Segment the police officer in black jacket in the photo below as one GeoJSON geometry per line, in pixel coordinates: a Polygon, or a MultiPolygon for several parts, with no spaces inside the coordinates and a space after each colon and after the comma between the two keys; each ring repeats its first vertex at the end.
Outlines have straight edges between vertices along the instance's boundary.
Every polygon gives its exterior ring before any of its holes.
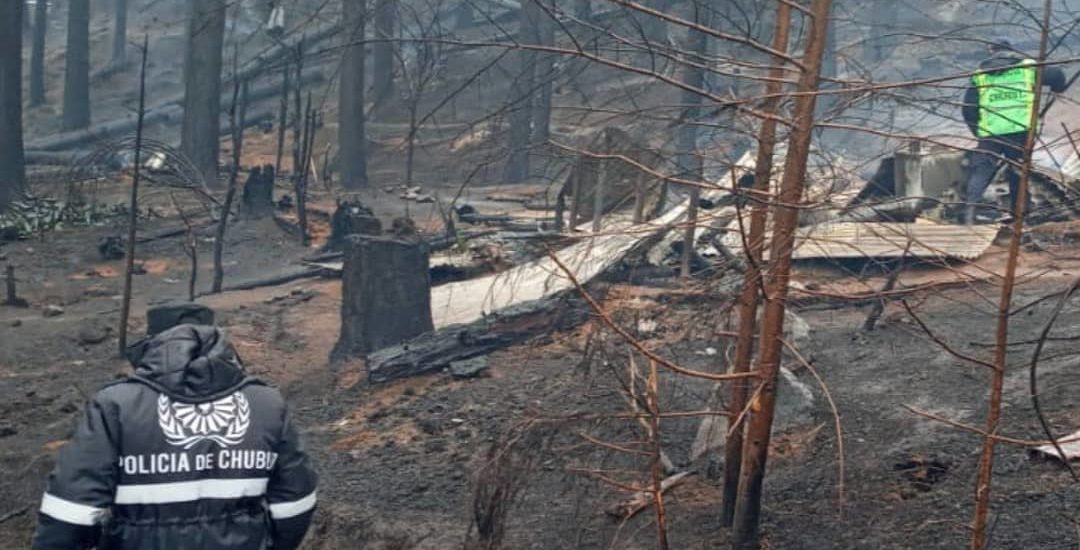
{"type": "MultiPolygon", "coordinates": [[[[128,355],[136,370],[132,376],[102,388],[87,406],[70,443],[62,450],[43,497],[33,550],[72,550],[78,548],[161,550],[232,550],[293,549],[299,546],[308,528],[316,502],[316,476],[279,391],[246,374],[226,335],[210,323],[182,324],[166,329],[132,347],[128,355]]],[[[191,317],[212,319],[212,313],[195,305],[191,317]]]]}

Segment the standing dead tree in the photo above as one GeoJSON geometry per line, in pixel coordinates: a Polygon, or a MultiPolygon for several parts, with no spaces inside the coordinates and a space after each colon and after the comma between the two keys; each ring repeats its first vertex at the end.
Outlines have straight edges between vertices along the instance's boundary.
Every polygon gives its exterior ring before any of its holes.
{"type": "Polygon", "coordinates": [[[0,212],[4,211],[25,190],[25,163],[23,147],[22,108],[22,51],[21,12],[24,6],[20,0],[0,3],[0,212]]]}
{"type": "MultiPolygon", "coordinates": [[[[997,313],[994,357],[988,409],[975,493],[975,508],[970,546],[972,550],[982,550],[987,547],[987,522],[990,504],[990,494],[993,471],[995,440],[993,436],[997,431],[1001,415],[1005,377],[1007,364],[1009,324],[1011,316],[1013,292],[1016,284],[1016,274],[1021,243],[1024,235],[1024,227],[1032,168],[1032,158],[1039,126],[1041,92],[1044,71],[1038,70],[1036,74],[1035,90],[1028,128],[1034,129],[1028,132],[1024,145],[1022,163],[1006,266],[997,313]]],[[[1052,0],[1045,0],[1041,29],[1039,56],[1037,62],[1046,60],[1052,8],[1052,0]]]]}
{"type": "Polygon", "coordinates": [[[290,77],[291,65],[287,61],[282,67],[282,86],[280,99],[278,119],[276,131],[276,151],[274,167],[274,171],[275,175],[280,173],[284,149],[284,145],[286,130],[288,123],[288,110],[290,89],[290,77]]]}
{"type": "Polygon", "coordinates": [[[44,59],[48,19],[48,2],[44,1],[35,2],[34,25],[32,39],[32,47],[30,61],[30,107],[36,107],[45,103],[44,59]]]}
{"type": "MultiPolygon", "coordinates": [[[[766,99],[762,108],[763,112],[770,116],[762,121],[758,139],[758,149],[756,157],[750,223],[743,246],[747,259],[747,265],[738,303],[738,333],[732,371],[738,373],[749,372],[754,348],[754,338],[762,277],[763,254],[767,216],[767,203],[762,199],[769,194],[776,140],[777,122],[775,117],[779,112],[783,82],[785,59],[775,58],[770,71],[770,80],[766,86],[766,99]]],[[[733,381],[728,411],[732,423],[725,446],[725,474],[721,521],[725,527],[733,524],[742,461],[745,424],[738,421],[747,401],[748,385],[746,381],[733,381]]],[[[778,52],[787,52],[790,31],[791,9],[787,3],[780,1],[777,5],[775,28],[773,35],[772,49],[778,52]]]]}
{"type": "Polygon", "coordinates": [[[776,401],[777,378],[783,349],[782,338],[796,229],[800,213],[797,206],[802,200],[814,120],[815,102],[823,56],[827,40],[831,0],[814,0],[811,8],[809,34],[802,65],[793,115],[794,120],[778,197],[779,202],[773,205],[773,229],[770,254],[770,270],[765,287],[765,309],[759,340],[760,348],[756,365],[759,381],[750,415],[744,444],[738,496],[735,509],[733,547],[739,549],[757,548],[763,484],[776,401]]]}
{"type": "Polygon", "coordinates": [[[394,91],[394,61],[396,56],[400,56],[400,48],[396,47],[395,37],[400,5],[396,0],[374,0],[374,17],[375,41],[373,45],[372,75],[375,110],[384,105],[392,98],[394,91]]]}
{"type": "Polygon", "coordinates": [[[136,127],[136,132],[134,148],[134,163],[132,183],[129,206],[129,213],[127,243],[120,323],[118,333],[118,352],[120,356],[124,356],[127,346],[128,323],[130,314],[132,291],[132,279],[134,268],[135,247],[137,231],[138,207],[138,193],[141,176],[143,127],[145,112],[146,78],[146,70],[148,55],[148,34],[143,41],[141,56],[139,100],[137,112],[138,121],[136,127]]]}
{"type": "MultiPolygon", "coordinates": [[[[248,97],[248,87],[246,83],[241,84],[240,79],[235,79],[229,115],[232,152],[228,178],[228,186],[216,229],[213,253],[213,270],[212,293],[221,293],[224,277],[223,254],[227,229],[237,189],[237,184],[243,147],[243,137],[248,97]]],[[[233,68],[235,73],[238,66],[237,59],[238,55],[234,50],[233,68]]]]}
{"type": "Polygon", "coordinates": [[[69,4],[66,52],[62,125],[63,131],[80,130],[90,125],[89,71],[89,29],[90,11],[89,0],[72,0],[69,4]]]}
{"type": "Polygon", "coordinates": [[[311,93],[309,91],[302,119],[303,123],[298,143],[299,147],[297,154],[298,161],[302,167],[300,171],[294,175],[294,191],[296,195],[296,204],[301,245],[308,246],[310,242],[310,234],[308,229],[307,204],[307,194],[309,178],[311,174],[310,165],[313,152],[314,142],[319,114],[312,107],[311,93]]]}
{"type": "Polygon", "coordinates": [[[303,75],[304,61],[304,38],[302,37],[297,43],[293,52],[297,77],[292,88],[293,111],[292,126],[293,142],[292,157],[293,155],[292,174],[294,187],[302,171],[308,168],[303,164],[302,151],[302,135],[306,112],[303,108],[302,98],[303,82],[299,75],[303,75]]]}
{"type": "Polygon", "coordinates": [[[217,188],[220,145],[221,78],[226,10],[225,0],[192,0],[187,30],[187,44],[184,67],[184,83],[185,87],[181,136],[181,149],[199,169],[207,186],[217,188]]]}
{"type": "Polygon", "coordinates": [[[185,211],[176,198],[175,194],[170,193],[170,199],[185,227],[184,236],[184,240],[182,244],[183,251],[189,260],[190,269],[188,283],[188,301],[194,302],[196,296],[196,290],[198,275],[198,239],[196,233],[196,229],[190,217],[185,211]]]}
{"type": "MultiPolygon", "coordinates": [[[[512,183],[526,181],[530,172],[530,147],[532,143],[534,98],[536,75],[537,50],[530,48],[523,48],[517,53],[515,66],[518,72],[511,85],[508,104],[510,105],[509,123],[510,127],[509,145],[510,153],[504,169],[503,180],[512,183]]],[[[519,9],[519,42],[528,45],[536,45],[541,43],[540,27],[545,14],[539,4],[540,0],[523,0],[519,9]]]]}
{"type": "Polygon", "coordinates": [[[361,0],[341,0],[344,19],[343,41],[345,46],[342,55],[339,89],[339,118],[338,122],[339,166],[343,186],[348,190],[357,190],[368,186],[367,161],[367,142],[365,118],[365,47],[363,39],[365,32],[365,3],[361,0]]]}
{"type": "Polygon", "coordinates": [[[649,415],[649,432],[651,440],[651,457],[652,499],[656,516],[657,536],[659,550],[669,550],[665,505],[664,507],[664,482],[663,455],[660,437],[660,409],[658,397],[658,369],[655,361],[649,361],[650,368],[647,383],[647,392],[646,399],[649,415]]]}
{"type": "Polygon", "coordinates": [[[421,126],[430,116],[421,118],[419,111],[424,98],[440,77],[444,60],[441,39],[445,35],[437,4],[429,19],[419,10],[413,7],[402,9],[402,19],[408,18],[410,32],[416,32],[412,38],[415,45],[407,54],[401,47],[396,52],[396,59],[399,65],[404,86],[402,93],[409,115],[409,132],[406,139],[406,151],[405,184],[411,186],[413,182],[417,136],[421,126]]]}
{"type": "MultiPolygon", "coordinates": [[[[683,123],[679,130],[677,138],[678,157],[677,162],[683,177],[697,181],[703,181],[703,160],[697,149],[699,130],[698,121],[701,116],[702,95],[693,90],[703,89],[705,82],[705,67],[701,60],[707,55],[709,36],[703,32],[690,30],[688,55],[694,57],[694,62],[688,63],[684,69],[683,82],[692,89],[684,90],[683,95],[684,110],[681,116],[683,123]]],[[[681,277],[690,277],[691,259],[695,253],[698,206],[700,191],[698,186],[689,187],[690,204],[687,213],[687,222],[684,230],[682,254],[680,265],[681,277]]],[[[706,27],[711,23],[711,9],[696,2],[693,5],[693,20],[695,24],[706,27]]]]}
{"type": "Polygon", "coordinates": [[[126,53],[127,45],[127,30],[128,0],[113,0],[114,4],[114,11],[111,67],[115,69],[123,68],[127,61],[126,53]]]}

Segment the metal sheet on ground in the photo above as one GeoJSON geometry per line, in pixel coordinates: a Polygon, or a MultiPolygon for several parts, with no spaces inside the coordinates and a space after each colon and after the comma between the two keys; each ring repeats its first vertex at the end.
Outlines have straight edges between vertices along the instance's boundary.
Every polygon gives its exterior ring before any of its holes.
{"type": "MultiPolygon", "coordinates": [[[[571,289],[573,285],[551,258],[545,257],[500,273],[432,288],[432,311],[435,328],[470,323],[498,310],[509,306],[546,298],[571,289]]],[[[681,221],[685,215],[690,201],[683,201],[655,220],[634,225],[630,214],[612,214],[607,217],[601,232],[555,252],[562,263],[574,273],[576,279],[584,284],[610,267],[641,242],[681,221]]],[[[743,169],[752,166],[752,155],[748,153],[735,165],[743,169]]],[[[729,176],[719,180],[721,186],[732,180],[729,176]]],[[[716,194],[725,194],[723,190],[716,190],[716,194]]]]}
{"type": "Polygon", "coordinates": [[[903,256],[921,258],[953,258],[969,260],[979,257],[991,246],[999,231],[998,225],[977,225],[973,226],[917,223],[846,222],[804,227],[799,230],[794,255],[795,259],[845,259],[868,258],[898,258],[903,256]]]}
{"type": "MultiPolygon", "coordinates": [[[[1060,444],[1061,449],[1064,453],[1067,460],[1073,460],[1080,459],[1080,431],[1078,431],[1063,437],[1059,437],[1058,440],[1066,442],[1060,444]]],[[[1030,449],[1032,453],[1055,459],[1062,460],[1061,456],[1052,444],[1048,444],[1030,449]]]]}

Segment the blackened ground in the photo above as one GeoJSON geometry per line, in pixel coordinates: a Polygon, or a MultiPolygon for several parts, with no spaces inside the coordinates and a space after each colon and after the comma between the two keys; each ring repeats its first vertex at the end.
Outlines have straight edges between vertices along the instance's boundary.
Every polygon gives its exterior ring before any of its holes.
{"type": "MultiPolygon", "coordinates": [[[[651,509],[622,524],[604,513],[627,495],[589,474],[603,472],[623,482],[644,482],[648,456],[612,452],[585,441],[580,434],[641,450],[642,429],[634,420],[613,417],[629,410],[620,392],[628,374],[627,347],[594,324],[569,334],[541,335],[528,344],[491,355],[489,377],[454,381],[443,373],[374,387],[362,383],[362,364],[327,365],[338,330],[339,282],[311,281],[273,288],[229,293],[209,299],[252,371],[281,386],[317,458],[322,480],[318,518],[308,548],[459,548],[473,513],[473,483],[495,476],[485,465],[489,447],[531,418],[543,435],[522,452],[535,453],[529,468],[509,473],[525,492],[508,516],[504,548],[655,548],[655,531],[651,509]]],[[[959,548],[965,546],[980,442],[979,436],[921,418],[903,408],[905,404],[965,423],[983,425],[989,375],[985,368],[963,364],[931,341],[892,303],[875,333],[856,333],[866,312],[851,307],[800,312],[812,331],[802,348],[828,386],[840,412],[845,440],[845,503],[842,516],[837,509],[837,450],[831,415],[819,391],[812,414],[787,423],[792,427],[776,437],[765,488],[764,531],[768,548],[959,548]]],[[[127,368],[114,357],[114,336],[95,344],[80,340],[81,330],[115,323],[115,274],[92,260],[91,233],[4,248],[36,282],[26,284],[31,310],[0,308],[0,488],[0,517],[28,506],[31,511],[0,523],[3,547],[26,548],[44,478],[89,393],[127,368]],[[65,304],[63,316],[43,318],[40,307],[51,301],[65,304]],[[39,250],[50,259],[32,262],[39,250]]],[[[993,490],[993,548],[1076,548],[1079,491],[1060,464],[1031,459],[1022,448],[998,447],[993,490]]],[[[721,370],[726,301],[689,288],[662,289],[616,285],[607,291],[605,305],[660,353],[690,368],[721,370]]],[[[989,357],[995,288],[977,286],[912,298],[921,318],[959,351],[989,357]]],[[[667,503],[672,548],[727,548],[729,534],[718,526],[721,469],[697,463],[700,474],[671,492],[667,503]]],[[[1074,390],[1078,376],[1070,339],[1050,344],[1041,363],[1039,382],[1048,417],[1060,434],[1080,426],[1074,390]]],[[[1002,434],[1029,439],[1042,439],[1028,396],[1026,363],[1032,346],[1016,345],[1010,359],[1002,434]]],[[[184,272],[181,250],[174,243],[147,250],[158,260],[136,283],[147,294],[175,294],[184,272]]],[[[661,408],[668,411],[699,411],[708,400],[712,383],[661,373],[661,408]]],[[[662,445],[676,467],[687,467],[698,418],[664,419],[662,445]]],[[[1046,301],[1015,317],[1011,341],[1034,338],[1054,303],[1046,301]]],[[[1080,333],[1080,307],[1067,306],[1053,334],[1066,338],[1080,333]]],[[[1023,287],[1017,305],[1065,286],[1060,276],[1023,287]]],[[[258,244],[271,232],[252,227],[232,234],[258,244]]],[[[264,269],[237,258],[236,276],[255,277],[264,269]]],[[[804,384],[817,384],[796,361],[789,364],[804,384]]]]}

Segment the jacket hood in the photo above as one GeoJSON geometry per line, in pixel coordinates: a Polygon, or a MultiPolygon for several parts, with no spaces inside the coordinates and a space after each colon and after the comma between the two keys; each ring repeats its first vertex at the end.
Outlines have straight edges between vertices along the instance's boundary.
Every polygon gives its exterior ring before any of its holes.
{"type": "Polygon", "coordinates": [[[1017,53],[1012,51],[997,52],[983,61],[980,65],[980,70],[988,72],[997,72],[1004,69],[1014,67],[1022,63],[1027,58],[1017,53]]]}
{"type": "Polygon", "coordinates": [[[188,402],[198,402],[216,399],[233,392],[242,386],[255,380],[246,375],[233,347],[228,341],[223,331],[213,326],[191,325],[186,324],[176,326],[140,342],[129,348],[128,357],[135,369],[134,379],[178,399],[188,402]]]}

